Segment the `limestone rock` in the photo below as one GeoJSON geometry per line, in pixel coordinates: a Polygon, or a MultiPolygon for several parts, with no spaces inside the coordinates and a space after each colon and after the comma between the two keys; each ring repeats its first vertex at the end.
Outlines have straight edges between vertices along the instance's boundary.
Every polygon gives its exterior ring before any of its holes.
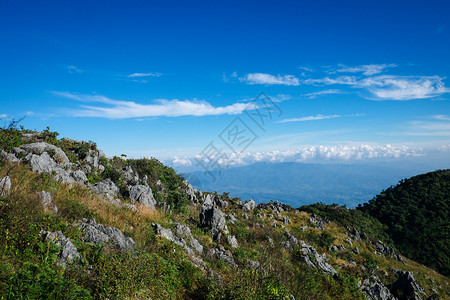
{"type": "Polygon", "coordinates": [[[49,144],[45,142],[39,142],[35,143],[27,144],[21,146],[21,147],[24,151],[28,153],[32,153],[36,155],[41,155],[46,152],[51,156],[56,163],[61,164],[69,164],[69,160],[66,155],[62,149],[53,145],[49,144]]]}
{"type": "Polygon", "coordinates": [[[119,188],[108,178],[91,186],[91,189],[95,192],[106,197],[110,200],[113,200],[119,192],[119,188]]]}
{"type": "Polygon", "coordinates": [[[249,212],[253,211],[253,210],[256,206],[256,204],[254,200],[250,199],[249,201],[244,204],[242,208],[245,212],[249,212]]]}
{"type": "Polygon", "coordinates": [[[50,193],[45,191],[41,191],[39,194],[39,199],[45,211],[50,211],[56,214],[58,211],[58,209],[54,203],[53,203],[51,194],[50,193]]]}
{"type": "Polygon", "coordinates": [[[223,212],[219,209],[214,207],[214,203],[210,197],[207,197],[200,210],[200,223],[203,228],[209,228],[214,235],[218,234],[221,231],[225,229],[225,216],[223,212]]]}
{"type": "Polygon", "coordinates": [[[219,259],[225,262],[228,266],[233,267],[237,267],[237,266],[234,260],[232,253],[224,248],[223,246],[219,246],[215,248],[213,248],[208,250],[207,255],[207,256],[212,258],[219,259]]]}
{"type": "Polygon", "coordinates": [[[130,199],[132,203],[139,202],[144,205],[153,208],[155,207],[156,202],[153,196],[152,191],[150,187],[145,185],[135,185],[130,188],[129,193],[130,199]]]}
{"type": "Polygon", "coordinates": [[[358,285],[365,295],[369,300],[396,300],[396,297],[393,296],[388,288],[380,281],[378,277],[374,276],[370,277],[372,278],[365,279],[361,282],[358,283],[358,285]]]}
{"type": "Polygon", "coordinates": [[[102,243],[109,244],[111,247],[121,251],[126,251],[135,248],[136,244],[133,239],[124,235],[118,228],[106,226],[101,224],[97,224],[92,218],[91,220],[83,220],[80,225],[80,229],[84,232],[84,241],[93,243],[97,245],[102,243]]]}
{"type": "Polygon", "coordinates": [[[232,236],[227,236],[227,242],[230,246],[232,248],[236,248],[238,247],[238,243],[236,238],[233,234],[232,236]]]}
{"type": "Polygon", "coordinates": [[[5,176],[5,177],[0,178],[0,196],[3,197],[7,196],[9,194],[11,187],[11,181],[9,176],[5,176]]]}
{"type": "Polygon", "coordinates": [[[45,241],[50,241],[54,243],[61,248],[58,254],[59,264],[65,266],[69,263],[73,263],[78,262],[80,258],[80,254],[78,253],[77,249],[74,245],[69,238],[65,237],[61,231],[53,232],[46,231],[42,233],[43,237],[45,241]]]}
{"type": "Polygon", "coordinates": [[[406,271],[402,270],[397,272],[398,279],[393,285],[391,290],[397,291],[401,291],[401,295],[407,299],[416,300],[420,300],[428,298],[423,288],[419,286],[419,284],[415,281],[412,271],[406,271]]]}
{"type": "Polygon", "coordinates": [[[316,268],[316,267],[322,271],[323,272],[332,275],[336,275],[338,274],[336,270],[329,264],[327,263],[327,259],[325,254],[319,255],[315,248],[303,242],[301,244],[302,248],[300,249],[301,257],[306,264],[311,268],[316,268]],[[310,259],[313,258],[313,260],[310,259]]]}

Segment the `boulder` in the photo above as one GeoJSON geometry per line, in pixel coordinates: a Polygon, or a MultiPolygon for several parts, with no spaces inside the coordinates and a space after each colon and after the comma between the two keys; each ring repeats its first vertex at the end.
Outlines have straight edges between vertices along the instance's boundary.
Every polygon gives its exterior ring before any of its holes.
{"type": "Polygon", "coordinates": [[[100,150],[89,150],[84,160],[93,166],[94,169],[98,169],[103,170],[104,168],[105,167],[100,164],[100,159],[101,157],[105,157],[105,154],[100,150]]]}
{"type": "Polygon", "coordinates": [[[84,234],[83,241],[90,242],[96,245],[104,243],[107,244],[113,248],[122,251],[126,251],[135,248],[136,244],[133,239],[124,235],[119,229],[115,227],[111,227],[96,223],[93,219],[90,220],[84,220],[78,225],[84,234]]]}
{"type": "Polygon", "coordinates": [[[232,236],[227,236],[227,242],[230,246],[232,248],[236,248],[238,247],[238,243],[236,238],[233,234],[232,236]]]}
{"type": "Polygon", "coordinates": [[[338,274],[336,270],[329,264],[327,263],[327,259],[325,254],[319,255],[315,248],[303,242],[301,244],[300,255],[302,259],[306,264],[308,266],[311,268],[316,268],[316,267],[322,271],[323,272],[332,275],[336,275],[338,274]]]}
{"type": "Polygon", "coordinates": [[[228,266],[233,267],[237,267],[232,254],[229,250],[224,250],[226,249],[222,246],[217,246],[219,247],[213,248],[208,250],[207,255],[208,257],[218,259],[224,261],[228,266]]]}
{"type": "Polygon", "coordinates": [[[256,204],[254,200],[251,199],[245,203],[242,208],[245,212],[249,212],[253,211],[253,210],[256,206],[256,204]]]}
{"type": "Polygon", "coordinates": [[[41,191],[38,198],[44,209],[44,210],[52,212],[56,214],[58,211],[58,209],[54,203],[53,203],[51,194],[50,193],[45,191],[41,191]]]}
{"type": "Polygon", "coordinates": [[[11,181],[9,176],[5,176],[5,177],[0,178],[0,195],[1,197],[5,197],[9,194],[11,187],[11,181]]]}
{"type": "Polygon", "coordinates": [[[134,185],[136,186],[132,186],[129,190],[129,196],[132,203],[138,202],[146,206],[153,208],[155,207],[156,202],[153,196],[152,191],[150,187],[145,185],[134,185]]]}
{"type": "Polygon", "coordinates": [[[45,241],[49,241],[55,244],[61,248],[57,255],[59,259],[58,264],[65,266],[69,263],[74,263],[79,261],[81,257],[76,248],[69,238],[65,237],[61,231],[53,232],[47,231],[41,233],[45,241]]]}
{"type": "Polygon", "coordinates": [[[316,216],[312,216],[311,218],[310,216],[309,222],[317,228],[321,230],[324,230],[324,225],[323,221],[318,219],[316,216]]]}
{"type": "Polygon", "coordinates": [[[203,247],[198,240],[194,238],[189,227],[185,224],[177,223],[173,230],[167,229],[157,223],[152,223],[153,228],[154,228],[156,233],[166,239],[178,245],[183,246],[185,250],[188,254],[192,254],[196,252],[200,254],[203,253],[203,247]]]}
{"type": "Polygon", "coordinates": [[[183,238],[179,238],[174,236],[171,230],[169,229],[164,228],[164,227],[157,223],[152,223],[152,225],[156,233],[157,234],[166,239],[169,240],[169,241],[181,246],[185,246],[187,244],[186,243],[183,238]]]}
{"type": "Polygon", "coordinates": [[[77,182],[81,184],[85,184],[88,180],[86,174],[81,170],[77,170],[71,173],[71,177],[77,182]]]}
{"type": "Polygon", "coordinates": [[[119,188],[108,178],[91,186],[91,189],[98,194],[102,195],[109,199],[109,200],[113,200],[119,192],[119,188]]]}
{"type": "Polygon", "coordinates": [[[126,166],[123,170],[123,176],[128,185],[137,185],[139,182],[139,176],[130,166],[126,166]]]}
{"type": "Polygon", "coordinates": [[[382,283],[378,277],[374,275],[375,276],[365,279],[361,282],[361,280],[358,284],[358,287],[362,290],[366,297],[370,300],[396,300],[397,298],[393,296],[388,288],[382,283]]]}
{"type": "Polygon", "coordinates": [[[415,280],[412,271],[407,271],[401,270],[397,272],[398,280],[392,285],[392,289],[395,294],[401,295],[407,299],[418,300],[427,299],[428,297],[424,290],[415,280]]]}
{"type": "Polygon", "coordinates": [[[203,228],[211,229],[211,232],[215,235],[221,231],[225,229],[225,216],[223,212],[219,209],[214,207],[214,203],[210,197],[206,197],[205,201],[202,206],[200,210],[200,223],[203,228]]]}

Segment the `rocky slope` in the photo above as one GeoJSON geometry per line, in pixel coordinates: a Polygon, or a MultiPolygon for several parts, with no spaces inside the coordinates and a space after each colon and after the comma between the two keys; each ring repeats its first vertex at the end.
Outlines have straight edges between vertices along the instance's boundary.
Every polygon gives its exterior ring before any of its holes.
{"type": "Polygon", "coordinates": [[[92,143],[56,138],[57,134],[49,131],[33,132],[11,128],[0,131],[0,194],[0,295],[6,299],[26,298],[173,299],[179,298],[196,299],[216,298],[227,299],[383,299],[443,299],[450,297],[448,278],[404,257],[385,241],[370,232],[361,232],[357,223],[345,227],[322,217],[276,202],[256,205],[254,201],[198,191],[171,169],[152,159],[130,160],[116,157],[108,158],[92,143]]]}

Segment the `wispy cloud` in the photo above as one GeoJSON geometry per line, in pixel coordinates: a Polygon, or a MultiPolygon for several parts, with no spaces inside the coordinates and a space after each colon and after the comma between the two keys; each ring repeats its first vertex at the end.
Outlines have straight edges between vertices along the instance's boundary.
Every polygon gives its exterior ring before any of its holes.
{"type": "Polygon", "coordinates": [[[339,64],[337,68],[329,70],[328,73],[332,74],[337,72],[340,73],[361,73],[366,76],[369,76],[381,73],[386,69],[388,68],[392,68],[398,66],[395,64],[370,64],[366,65],[350,66],[339,64]]]}
{"type": "Polygon", "coordinates": [[[66,66],[67,71],[72,74],[79,73],[83,73],[84,71],[73,65],[70,65],[66,66]]]}
{"type": "Polygon", "coordinates": [[[311,99],[313,99],[321,96],[335,94],[340,94],[344,93],[343,91],[335,89],[328,89],[330,90],[326,90],[315,92],[310,93],[303,95],[311,99]]]}
{"type": "Polygon", "coordinates": [[[238,79],[242,82],[244,82],[250,85],[254,85],[258,84],[265,85],[277,85],[296,86],[300,85],[300,80],[293,75],[274,75],[263,73],[250,73],[238,79]]]}
{"type": "Polygon", "coordinates": [[[450,121],[450,116],[444,115],[436,115],[432,116],[433,118],[433,119],[446,121],[450,121]]]}
{"type": "Polygon", "coordinates": [[[313,116],[309,116],[298,118],[293,118],[285,119],[275,122],[277,123],[281,123],[298,122],[311,121],[318,120],[322,120],[338,118],[343,117],[355,117],[364,116],[364,114],[343,115],[325,115],[320,114],[313,116]]]}
{"type": "Polygon", "coordinates": [[[314,69],[304,66],[299,66],[298,69],[308,72],[314,72],[314,69]]]}
{"type": "Polygon", "coordinates": [[[126,101],[116,100],[100,95],[87,95],[64,92],[51,92],[55,95],[84,102],[106,104],[106,106],[82,105],[80,109],[71,111],[71,115],[79,117],[95,117],[115,119],[154,117],[164,116],[169,117],[192,116],[222,115],[226,114],[230,115],[239,114],[248,109],[252,109],[248,103],[236,103],[226,106],[220,106],[216,107],[205,101],[193,100],[172,100],[162,99],[154,100],[152,104],[141,104],[131,101],[126,101]]]}
{"type": "Polygon", "coordinates": [[[163,74],[161,73],[133,73],[129,75],[126,77],[131,78],[136,78],[153,77],[159,77],[163,74]]]}
{"type": "Polygon", "coordinates": [[[0,114],[0,119],[10,119],[11,117],[9,115],[5,114],[0,114]]]}
{"type": "Polygon", "coordinates": [[[442,77],[436,76],[404,76],[382,75],[383,76],[378,76],[366,78],[358,82],[357,87],[366,88],[375,98],[375,100],[406,100],[430,98],[438,96],[450,92],[450,89],[446,88],[442,77]]]}
{"type": "Polygon", "coordinates": [[[303,80],[302,81],[303,84],[316,85],[356,85],[358,81],[356,77],[354,76],[340,76],[336,78],[333,78],[327,77],[315,79],[311,78],[303,80]]]}
{"type": "Polygon", "coordinates": [[[325,115],[320,114],[313,116],[309,116],[298,118],[294,118],[284,119],[276,122],[276,123],[280,123],[299,122],[310,121],[317,120],[321,120],[337,118],[342,117],[342,115],[325,115]]]}

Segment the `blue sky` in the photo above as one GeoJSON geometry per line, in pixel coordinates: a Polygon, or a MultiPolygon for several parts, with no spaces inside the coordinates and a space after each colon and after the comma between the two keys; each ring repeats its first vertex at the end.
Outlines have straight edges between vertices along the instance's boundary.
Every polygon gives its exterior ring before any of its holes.
{"type": "Polygon", "coordinates": [[[444,1],[109,1],[2,1],[0,5],[0,114],[3,124],[10,118],[28,117],[22,123],[28,128],[41,130],[48,126],[65,137],[96,141],[108,156],[125,154],[129,157],[155,157],[178,166],[193,166],[211,142],[225,154],[220,162],[235,165],[261,161],[366,161],[410,159],[426,163],[433,160],[433,167],[450,167],[450,61],[450,2],[444,1]],[[220,136],[238,117],[257,137],[241,153],[235,154],[220,136]],[[254,112],[264,106],[252,100],[263,92],[279,109],[260,129],[246,112],[254,112]]]}

